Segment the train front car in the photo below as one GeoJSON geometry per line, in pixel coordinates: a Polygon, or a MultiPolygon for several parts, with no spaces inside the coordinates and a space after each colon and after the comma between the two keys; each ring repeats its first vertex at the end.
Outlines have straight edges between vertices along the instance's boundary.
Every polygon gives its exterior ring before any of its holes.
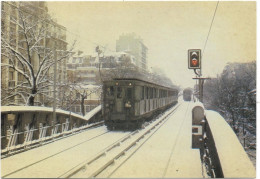
{"type": "Polygon", "coordinates": [[[135,121],[134,120],[134,114],[133,116],[134,110],[134,82],[130,80],[111,80],[113,81],[108,81],[104,82],[103,89],[103,117],[104,115],[105,124],[109,130],[111,130],[117,128],[128,128],[126,129],[133,127],[135,121]]]}
{"type": "Polygon", "coordinates": [[[178,95],[178,90],[165,87],[145,81],[136,79],[116,79],[104,82],[103,87],[103,108],[102,108],[105,124],[110,131],[117,128],[124,129],[133,129],[140,128],[146,119],[148,119],[159,111],[162,111],[173,105],[177,103],[178,95]]]}

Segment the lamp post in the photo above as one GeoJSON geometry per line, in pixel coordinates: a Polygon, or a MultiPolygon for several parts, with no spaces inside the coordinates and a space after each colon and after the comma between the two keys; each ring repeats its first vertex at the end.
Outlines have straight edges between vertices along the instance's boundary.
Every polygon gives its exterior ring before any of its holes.
{"type": "MultiPolygon", "coordinates": [[[[103,52],[99,49],[99,46],[96,47],[96,52],[98,53],[98,57],[99,67],[99,73],[101,81],[102,82],[103,82],[101,73],[100,68],[101,64],[99,55],[103,52]]],[[[104,54],[103,57],[104,59],[104,54]]]]}

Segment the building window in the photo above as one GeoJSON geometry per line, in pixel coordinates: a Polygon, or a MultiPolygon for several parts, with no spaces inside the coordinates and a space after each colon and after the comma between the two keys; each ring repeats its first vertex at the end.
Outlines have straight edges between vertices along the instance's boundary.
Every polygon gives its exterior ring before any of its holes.
{"type": "Polygon", "coordinates": [[[75,112],[76,110],[76,113],[80,113],[81,111],[80,106],[76,106],[75,108],[76,108],[75,112]]]}
{"type": "Polygon", "coordinates": [[[14,72],[13,71],[9,71],[9,80],[14,80],[14,72]]]}
{"type": "Polygon", "coordinates": [[[90,105],[86,105],[85,108],[87,113],[88,112],[90,111],[90,105]]]}

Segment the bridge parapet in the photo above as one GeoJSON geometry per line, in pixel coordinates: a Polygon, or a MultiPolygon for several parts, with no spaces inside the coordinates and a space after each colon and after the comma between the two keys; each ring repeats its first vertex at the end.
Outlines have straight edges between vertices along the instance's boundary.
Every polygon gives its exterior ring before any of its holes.
{"type": "MultiPolygon", "coordinates": [[[[206,119],[207,123],[206,127],[207,127],[206,131],[208,135],[208,142],[208,148],[212,150],[215,148],[218,156],[215,156],[215,158],[218,157],[222,171],[223,175],[220,177],[231,178],[256,178],[256,170],[245,151],[242,145],[239,141],[236,135],[232,129],[222,116],[218,113],[210,110],[206,110],[206,119]]],[[[209,153],[213,153],[210,150],[209,153]]]]}
{"type": "Polygon", "coordinates": [[[96,123],[91,125],[91,123],[98,122],[101,120],[101,106],[97,107],[91,111],[84,117],[80,115],[71,112],[58,109],[56,111],[56,120],[54,125],[53,116],[53,109],[47,107],[25,106],[1,106],[1,153],[4,154],[14,151],[14,150],[27,148],[32,146],[35,144],[42,144],[42,142],[50,140],[62,136],[77,132],[83,129],[96,125],[96,123]]]}
{"type": "Polygon", "coordinates": [[[215,111],[205,110],[202,104],[196,104],[192,111],[192,148],[199,148],[200,150],[202,163],[203,163],[207,170],[208,175],[212,177],[225,178],[255,178],[256,174],[255,169],[253,165],[242,146],[233,130],[221,115],[215,111]]]}

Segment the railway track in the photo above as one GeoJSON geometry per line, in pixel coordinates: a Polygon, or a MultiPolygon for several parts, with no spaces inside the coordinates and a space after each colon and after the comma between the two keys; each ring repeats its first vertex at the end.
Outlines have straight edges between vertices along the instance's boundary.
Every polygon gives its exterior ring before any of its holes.
{"type": "Polygon", "coordinates": [[[108,177],[130,157],[163,125],[176,110],[180,105],[180,103],[164,113],[161,117],[153,121],[143,129],[134,131],[127,135],[123,137],[97,154],[89,158],[83,162],[70,169],[70,170],[59,176],[59,178],[87,178],[100,177],[104,178],[108,177]]]}
{"type": "MultiPolygon", "coordinates": [[[[1,177],[11,177],[18,174],[24,170],[27,170],[35,166],[52,159],[53,158],[59,155],[62,155],[79,146],[97,139],[98,138],[107,134],[111,132],[109,131],[102,131],[104,132],[99,132],[91,137],[78,143],[74,144],[56,152],[39,159],[25,165],[1,177]]],[[[90,129],[95,129],[93,128],[88,128],[90,132],[90,129]]],[[[97,126],[94,128],[98,128],[97,126]]],[[[87,132],[86,130],[83,131],[87,132]]],[[[80,133],[79,131],[77,134],[80,133]]],[[[98,126],[101,127],[103,126],[98,126]]],[[[68,137],[70,136],[65,136],[68,137]]],[[[73,135],[75,135],[74,133],[73,135]]],[[[63,138],[65,138],[64,136],[63,138]]]]}

